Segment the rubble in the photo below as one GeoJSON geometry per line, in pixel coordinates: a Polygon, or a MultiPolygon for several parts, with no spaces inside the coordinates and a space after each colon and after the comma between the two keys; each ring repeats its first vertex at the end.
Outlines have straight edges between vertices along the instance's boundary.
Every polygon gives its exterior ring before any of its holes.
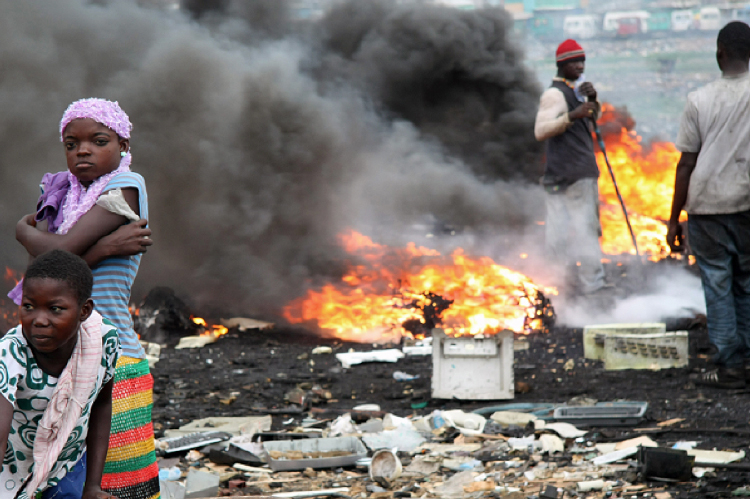
{"type": "MultiPolygon", "coordinates": [[[[653,478],[690,482],[708,471],[693,466],[728,463],[745,458],[744,452],[726,452],[711,450],[678,450],[664,448],[648,436],[642,435],[611,442],[597,442],[598,433],[580,430],[567,423],[551,423],[537,429],[529,418],[520,438],[507,436],[521,427],[513,424],[504,426],[506,434],[497,439],[484,433],[486,425],[494,422],[475,414],[454,410],[404,418],[387,414],[380,431],[361,433],[348,414],[330,422],[320,438],[296,439],[295,434],[305,429],[299,426],[274,435],[281,440],[263,442],[263,459],[270,468],[235,464],[223,467],[211,462],[205,453],[188,454],[179,464],[187,473],[175,472],[174,460],[164,460],[162,473],[167,497],[179,497],[181,488],[168,482],[185,475],[185,497],[213,497],[196,495],[196,491],[210,492],[221,483],[221,495],[253,495],[265,497],[307,497],[342,494],[348,497],[430,497],[449,498],[478,497],[491,493],[506,497],[558,498],[558,491],[590,497],[621,497],[634,492],[666,498],[668,484],[648,485],[636,482],[653,478]],[[407,435],[420,434],[421,444],[406,445],[407,435]],[[345,431],[349,435],[325,438],[326,431],[339,433],[345,431]],[[561,434],[549,433],[550,428],[561,434]],[[367,459],[368,447],[372,457],[367,459]]],[[[208,421],[200,421],[188,428],[205,427],[208,421]]]]}
{"type": "MultiPolygon", "coordinates": [[[[600,360],[584,359],[581,331],[563,330],[526,337],[529,349],[515,352],[514,376],[535,388],[530,394],[516,394],[516,401],[500,405],[478,401],[439,400],[430,398],[431,360],[428,356],[405,356],[397,360],[398,370],[390,363],[364,363],[345,370],[332,354],[350,350],[372,352],[372,347],[297,336],[292,332],[237,333],[232,331],[206,347],[190,350],[163,349],[153,372],[157,380],[154,416],[158,436],[171,429],[202,430],[226,430],[211,415],[244,418],[264,418],[271,423],[243,436],[246,442],[227,440],[192,453],[182,452],[178,463],[170,455],[160,458],[168,478],[176,465],[181,477],[167,487],[184,484],[191,469],[219,476],[219,495],[268,497],[295,494],[342,494],[348,497],[501,497],[505,498],[620,497],[706,497],[705,493],[741,491],[747,467],[744,451],[749,436],[742,399],[735,394],[704,392],[688,383],[684,368],[655,371],[606,371],[600,360]],[[266,450],[271,442],[326,441],[334,435],[359,441],[365,454],[340,456],[278,454],[276,461],[300,461],[294,470],[270,469],[266,450]],[[610,400],[627,399],[646,414],[622,426],[582,425],[555,421],[556,408],[619,407],[610,400]],[[655,482],[638,457],[641,450],[683,452],[694,464],[682,482],[655,482]],[[381,449],[401,463],[401,476],[371,474],[370,459],[381,449]],[[352,464],[316,467],[314,460],[348,457],[352,464]],[[331,354],[315,354],[314,365],[299,356],[321,346],[331,348],[331,354]],[[396,370],[416,377],[401,381],[393,378],[396,370]],[[237,400],[228,406],[219,402],[234,393],[237,400]],[[565,371],[564,364],[573,358],[576,368],[565,371]],[[406,437],[418,437],[422,443],[409,444],[406,437]],[[304,405],[301,398],[285,397],[289,393],[304,394],[304,405]],[[241,450],[246,460],[231,460],[241,450]]],[[[701,337],[691,330],[691,365],[702,362],[701,337]]],[[[398,345],[383,345],[382,350],[397,349],[398,345]]]]}

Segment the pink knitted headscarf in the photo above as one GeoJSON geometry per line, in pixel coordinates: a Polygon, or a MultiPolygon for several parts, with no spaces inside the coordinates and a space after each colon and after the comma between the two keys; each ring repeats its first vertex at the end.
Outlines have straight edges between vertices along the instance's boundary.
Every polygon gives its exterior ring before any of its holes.
{"type": "MultiPolygon", "coordinates": [[[[108,183],[117,174],[129,171],[132,158],[129,150],[126,155],[122,158],[117,169],[96,179],[88,188],[84,187],[72,173],[68,172],[70,187],[63,203],[63,222],[57,230],[57,234],[65,234],[81,217],[92,208],[108,183]]],[[[64,141],[64,130],[70,122],[76,119],[90,118],[113,130],[121,138],[129,139],[132,129],[132,125],[127,114],[122,110],[118,103],[99,98],[90,98],[76,101],[71,104],[64,113],[60,125],[61,141],[64,141]]]]}
{"type": "MultiPolygon", "coordinates": [[[[67,176],[69,187],[62,204],[63,221],[57,229],[56,234],[66,234],[84,214],[92,208],[108,183],[117,174],[130,171],[132,157],[129,150],[126,155],[122,158],[117,169],[94,180],[88,188],[84,187],[74,175],[68,171],[67,176]]],[[[115,131],[119,137],[129,139],[131,134],[132,126],[128,116],[120,107],[119,103],[97,98],[90,98],[76,101],[71,104],[64,113],[60,125],[60,131],[61,141],[64,141],[64,131],[68,124],[75,119],[90,118],[115,131]]],[[[22,279],[8,295],[20,307],[22,296],[22,279]]]]}

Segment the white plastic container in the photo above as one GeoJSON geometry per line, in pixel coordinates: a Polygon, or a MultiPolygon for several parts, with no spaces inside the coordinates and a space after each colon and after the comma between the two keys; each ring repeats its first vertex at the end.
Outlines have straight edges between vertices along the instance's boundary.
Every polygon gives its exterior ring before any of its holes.
{"type": "Polygon", "coordinates": [[[402,464],[396,454],[391,449],[382,449],[377,451],[373,454],[369,471],[370,477],[373,481],[378,477],[382,477],[390,480],[394,480],[401,476],[402,472],[402,464]]]}
{"type": "Polygon", "coordinates": [[[683,368],[688,366],[688,333],[685,331],[642,335],[613,335],[605,337],[602,359],[606,370],[683,368]]]}
{"type": "Polygon", "coordinates": [[[635,335],[658,334],[666,332],[666,325],[663,323],[622,323],[620,324],[609,324],[591,325],[584,327],[583,333],[584,355],[585,358],[595,360],[602,360],[604,351],[604,337],[612,335],[635,335]]]}
{"type": "Polygon", "coordinates": [[[483,400],[510,399],[514,398],[513,358],[514,360],[514,336],[512,331],[505,330],[484,338],[464,337],[455,338],[446,336],[442,329],[434,329],[433,334],[433,359],[432,398],[444,399],[483,400]]]}

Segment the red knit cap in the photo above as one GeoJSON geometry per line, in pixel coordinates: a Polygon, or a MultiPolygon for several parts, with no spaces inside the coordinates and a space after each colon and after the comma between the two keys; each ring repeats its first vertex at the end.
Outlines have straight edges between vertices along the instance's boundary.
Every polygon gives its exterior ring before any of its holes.
{"type": "Polygon", "coordinates": [[[583,49],[574,39],[567,39],[558,46],[556,53],[556,59],[557,63],[568,62],[575,60],[585,60],[585,54],[583,49]]]}

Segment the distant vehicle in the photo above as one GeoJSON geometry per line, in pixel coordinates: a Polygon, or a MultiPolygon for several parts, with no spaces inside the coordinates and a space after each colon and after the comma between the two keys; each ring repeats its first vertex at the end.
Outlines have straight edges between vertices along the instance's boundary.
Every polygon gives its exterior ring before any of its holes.
{"type": "Polygon", "coordinates": [[[648,30],[648,26],[644,19],[637,17],[625,17],[618,20],[618,28],[616,33],[618,37],[628,37],[646,33],[648,30]]]}
{"type": "Polygon", "coordinates": [[[647,24],[650,14],[645,11],[619,11],[617,12],[609,12],[605,14],[602,25],[603,31],[612,34],[617,34],[620,29],[620,20],[627,19],[625,30],[630,30],[629,26],[638,25],[641,33],[647,31],[647,24]],[[637,19],[637,22],[632,21],[632,19],[637,19]]]}
{"type": "Polygon", "coordinates": [[[664,10],[655,10],[657,11],[652,11],[647,23],[649,33],[656,35],[665,34],[671,31],[672,27],[671,18],[671,12],[664,10]]]}
{"type": "Polygon", "coordinates": [[[686,31],[693,28],[693,14],[691,10],[676,10],[671,13],[671,30],[677,32],[686,31]]]}
{"type": "Polygon", "coordinates": [[[598,33],[597,24],[598,18],[593,15],[571,15],[565,17],[563,24],[563,33],[566,38],[572,38],[587,39],[595,37],[598,33]]]}
{"type": "Polygon", "coordinates": [[[483,6],[483,0],[434,0],[434,3],[463,10],[474,10],[483,6]]]}
{"type": "Polygon", "coordinates": [[[717,7],[704,7],[700,9],[698,24],[698,29],[705,31],[717,31],[722,28],[721,13],[717,7]]]}

